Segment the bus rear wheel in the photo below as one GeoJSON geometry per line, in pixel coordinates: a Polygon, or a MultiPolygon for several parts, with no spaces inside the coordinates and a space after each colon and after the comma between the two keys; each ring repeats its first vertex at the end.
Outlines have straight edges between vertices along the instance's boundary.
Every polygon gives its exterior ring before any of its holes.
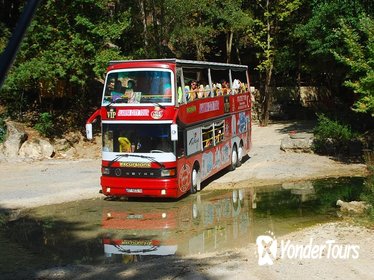
{"type": "Polygon", "coordinates": [[[243,155],[243,144],[244,143],[240,142],[238,152],[238,157],[236,167],[240,167],[242,165],[243,155]]]}
{"type": "Polygon", "coordinates": [[[231,171],[235,170],[238,163],[238,155],[236,145],[234,145],[232,149],[231,159],[231,163],[229,167],[230,172],[231,171]]]}

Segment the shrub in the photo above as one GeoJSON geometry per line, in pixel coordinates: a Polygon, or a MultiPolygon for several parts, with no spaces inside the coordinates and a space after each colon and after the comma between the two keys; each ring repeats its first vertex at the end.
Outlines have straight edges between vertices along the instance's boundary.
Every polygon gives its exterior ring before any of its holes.
{"type": "Polygon", "coordinates": [[[44,136],[48,137],[52,136],[53,130],[53,121],[52,116],[50,113],[46,112],[40,114],[38,121],[35,125],[34,128],[40,133],[44,136]]]}
{"type": "Polygon", "coordinates": [[[1,115],[0,117],[0,142],[1,144],[4,140],[6,135],[6,126],[4,118],[1,115]]]}
{"type": "Polygon", "coordinates": [[[332,120],[327,117],[323,114],[318,114],[318,121],[317,125],[314,130],[314,134],[315,138],[314,140],[313,147],[315,151],[320,153],[332,155],[343,154],[347,153],[349,148],[350,144],[357,140],[358,134],[353,132],[349,126],[342,124],[337,121],[332,120]]]}
{"type": "Polygon", "coordinates": [[[374,166],[368,166],[368,169],[370,174],[366,179],[365,183],[364,184],[364,188],[363,192],[360,197],[361,199],[362,200],[369,204],[373,206],[370,210],[370,218],[374,220],[374,166]]]}

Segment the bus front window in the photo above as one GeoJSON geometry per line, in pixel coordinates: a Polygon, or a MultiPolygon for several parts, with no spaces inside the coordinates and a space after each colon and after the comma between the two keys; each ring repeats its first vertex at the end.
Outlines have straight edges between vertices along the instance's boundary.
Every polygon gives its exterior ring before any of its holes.
{"type": "Polygon", "coordinates": [[[123,70],[121,71],[109,72],[107,76],[102,104],[105,105],[116,103],[134,104],[161,103],[170,103],[173,101],[172,94],[172,71],[160,70],[123,70]]]}
{"type": "Polygon", "coordinates": [[[135,153],[167,153],[174,152],[173,145],[170,136],[170,124],[103,124],[103,151],[110,152],[135,153]]]}

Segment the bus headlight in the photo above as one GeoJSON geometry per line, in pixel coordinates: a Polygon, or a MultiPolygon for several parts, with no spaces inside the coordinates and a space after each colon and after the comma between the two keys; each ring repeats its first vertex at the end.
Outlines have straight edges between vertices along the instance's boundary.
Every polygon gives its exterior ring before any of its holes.
{"type": "Polygon", "coordinates": [[[102,167],[102,174],[105,175],[110,175],[110,168],[106,167],[102,167]]]}
{"type": "Polygon", "coordinates": [[[176,174],[176,169],[174,168],[170,169],[165,169],[161,170],[161,177],[168,177],[175,176],[176,174]]]}

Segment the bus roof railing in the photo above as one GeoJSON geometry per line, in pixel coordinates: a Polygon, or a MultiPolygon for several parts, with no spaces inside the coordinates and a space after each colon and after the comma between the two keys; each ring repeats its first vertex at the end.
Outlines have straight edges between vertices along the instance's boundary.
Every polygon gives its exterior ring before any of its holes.
{"type": "Polygon", "coordinates": [[[230,69],[234,71],[243,71],[248,69],[248,66],[244,65],[215,62],[214,62],[187,60],[172,58],[168,58],[164,59],[152,59],[130,60],[125,60],[111,61],[109,62],[109,66],[121,63],[146,62],[174,63],[178,66],[188,68],[196,68],[207,69],[209,68],[213,70],[225,70],[230,69]]]}

